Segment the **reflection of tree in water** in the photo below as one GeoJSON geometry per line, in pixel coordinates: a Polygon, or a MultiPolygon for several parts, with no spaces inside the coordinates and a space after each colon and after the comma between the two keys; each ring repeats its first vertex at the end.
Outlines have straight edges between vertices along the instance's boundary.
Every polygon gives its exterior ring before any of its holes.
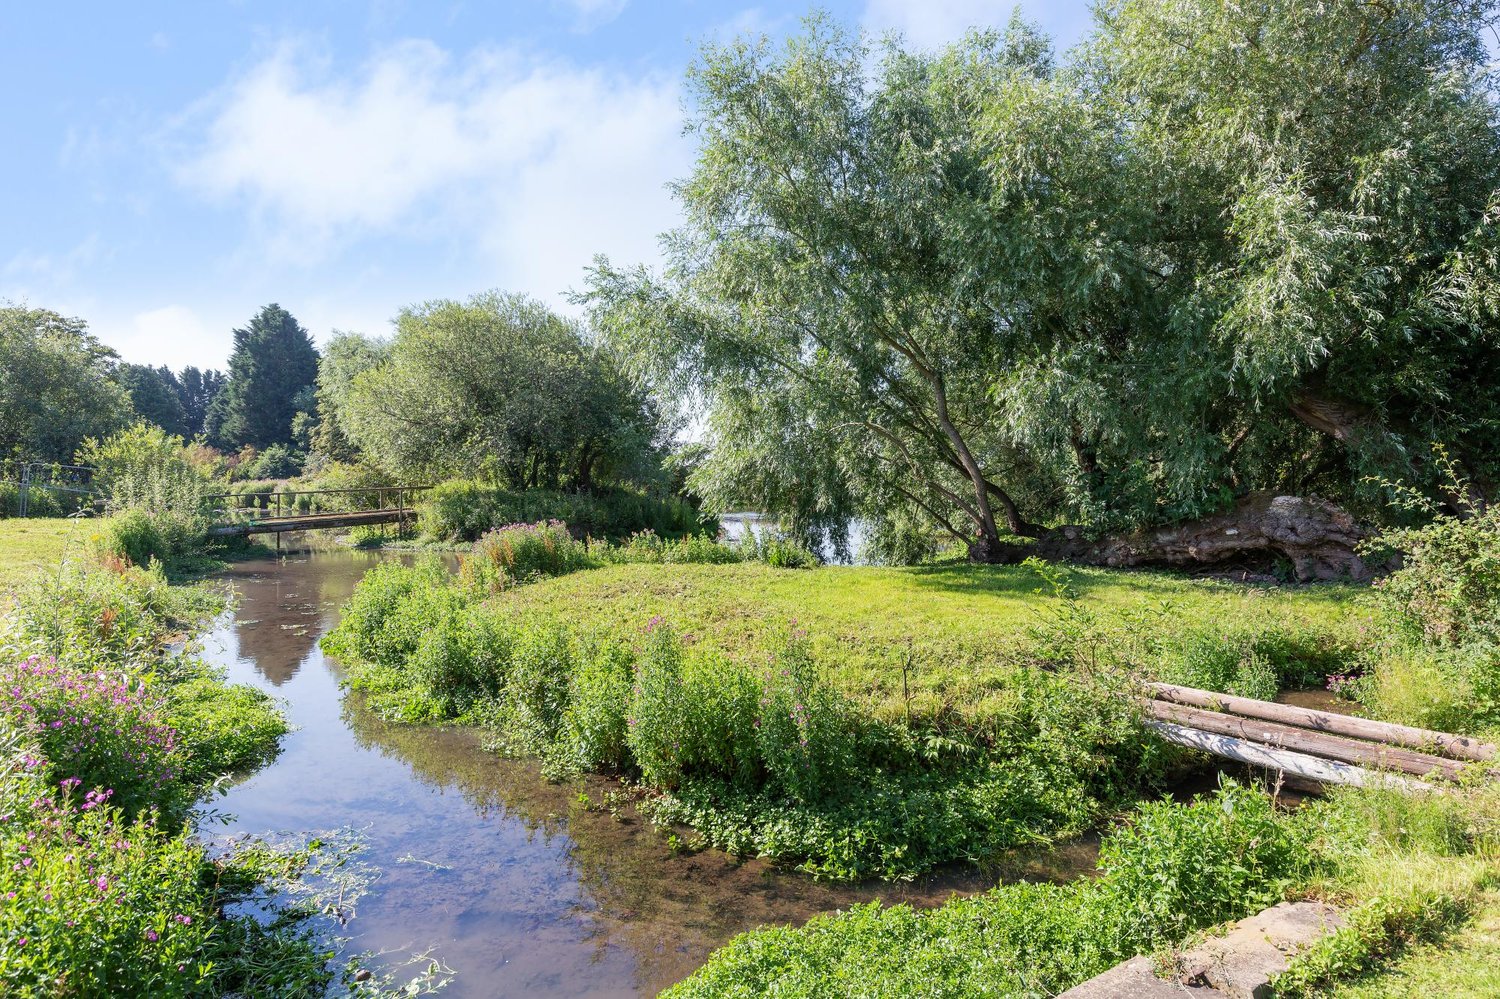
{"type": "MultiPolygon", "coordinates": [[[[621,808],[621,819],[581,807],[576,799],[581,790],[595,803],[616,786],[600,777],[566,785],[548,783],[533,764],[505,759],[480,749],[480,734],[468,729],[414,727],[384,722],[364,707],[357,693],[345,700],[344,721],[361,745],[405,763],[420,781],[437,789],[456,789],[478,814],[519,822],[534,836],[567,838],[566,861],[558,870],[555,890],[562,895],[577,886],[585,900],[581,908],[600,952],[611,946],[627,948],[636,961],[638,988],[656,990],[685,976],[735,933],[766,924],[799,924],[814,914],[878,898],[924,906],[941,903],[955,891],[972,892],[991,886],[995,880],[968,870],[898,885],[840,886],[815,882],[758,860],[740,861],[714,850],[678,854],[629,807],[621,808]]],[[[462,882],[453,889],[483,893],[485,872],[454,872],[462,882]]]]}
{"type": "Polygon", "coordinates": [[[320,555],[315,559],[304,558],[283,563],[244,563],[229,572],[238,595],[236,635],[238,656],[250,660],[263,677],[277,687],[293,679],[313,650],[340,605],[350,596],[364,569],[379,562],[379,556],[366,553],[350,553],[346,555],[320,555]]]}

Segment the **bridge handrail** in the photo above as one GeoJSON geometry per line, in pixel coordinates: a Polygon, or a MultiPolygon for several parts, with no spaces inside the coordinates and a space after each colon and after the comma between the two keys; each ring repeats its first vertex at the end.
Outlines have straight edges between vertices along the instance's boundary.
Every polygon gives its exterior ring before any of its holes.
{"type": "Polygon", "coordinates": [[[274,507],[278,512],[294,503],[298,497],[311,497],[327,495],[376,495],[375,506],[362,506],[363,510],[386,509],[389,496],[394,495],[398,506],[410,505],[404,498],[433,488],[431,484],[353,487],[322,489],[284,489],[261,493],[251,492],[229,492],[206,494],[200,498],[206,506],[210,506],[212,511],[231,515],[251,511],[268,511],[274,507]],[[233,501],[215,505],[213,501],[233,501]]]}

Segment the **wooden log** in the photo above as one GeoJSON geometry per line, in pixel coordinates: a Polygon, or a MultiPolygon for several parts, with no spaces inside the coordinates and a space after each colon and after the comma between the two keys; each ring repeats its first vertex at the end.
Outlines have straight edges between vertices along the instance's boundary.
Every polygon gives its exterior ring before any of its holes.
{"type": "Polygon", "coordinates": [[[1235,714],[1353,738],[1386,743],[1429,752],[1439,752],[1455,758],[1479,761],[1493,760],[1500,752],[1500,747],[1464,736],[1288,705],[1165,683],[1148,683],[1150,695],[1158,699],[1203,708],[1218,709],[1235,714]]]}
{"type": "Polygon", "coordinates": [[[1156,719],[1258,743],[1277,749],[1292,750],[1323,758],[1380,770],[1396,770],[1416,776],[1435,776],[1450,779],[1456,778],[1464,763],[1404,749],[1352,740],[1279,723],[1253,719],[1160,701],[1149,701],[1144,704],[1147,713],[1156,719]]]}
{"type": "Polygon", "coordinates": [[[1384,787],[1410,791],[1430,792],[1436,789],[1432,786],[1411,778],[1384,772],[1371,771],[1360,767],[1286,750],[1273,749],[1248,740],[1207,732],[1171,722],[1148,718],[1145,722],[1146,726],[1168,741],[1225,758],[1325,784],[1384,787]]]}

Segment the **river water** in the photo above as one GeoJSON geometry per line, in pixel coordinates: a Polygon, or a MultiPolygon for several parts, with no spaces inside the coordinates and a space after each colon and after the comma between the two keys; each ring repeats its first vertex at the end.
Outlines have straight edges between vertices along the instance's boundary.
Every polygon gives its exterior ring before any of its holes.
{"type": "MultiPolygon", "coordinates": [[[[207,656],[227,668],[231,680],[256,686],[282,699],[294,726],[275,762],[240,781],[214,807],[232,817],[225,830],[205,825],[203,835],[308,835],[346,828],[358,829],[366,844],[359,858],[381,872],[345,930],[355,951],[389,952],[392,967],[405,955],[429,951],[458,975],[444,994],[456,997],[651,996],[699,966],[711,950],[742,930],[769,924],[800,924],[813,914],[876,898],[928,906],[994,884],[975,871],[951,872],[907,885],[856,887],[823,885],[756,860],[738,861],[716,851],[678,852],[627,807],[616,816],[579,805],[580,786],[548,784],[532,765],[486,753],[471,730],[388,725],[341,693],[337,665],[316,647],[360,577],[383,556],[339,551],[239,564],[223,575],[239,594],[236,606],[205,639],[207,656]]],[[[1038,876],[1066,876],[1092,863],[1086,846],[1058,852],[1038,876]]],[[[590,781],[583,790],[598,802],[610,788],[604,781],[590,781]]]]}

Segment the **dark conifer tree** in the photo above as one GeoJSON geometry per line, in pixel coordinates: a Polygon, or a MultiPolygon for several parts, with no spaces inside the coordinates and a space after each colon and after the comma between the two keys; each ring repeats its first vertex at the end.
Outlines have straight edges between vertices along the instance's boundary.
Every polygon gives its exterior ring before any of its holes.
{"type": "Polygon", "coordinates": [[[258,448],[293,442],[292,423],[298,411],[299,395],[316,383],[319,356],[308,333],[289,312],[274,303],[264,307],[244,329],[236,329],[226,385],[209,409],[209,436],[221,446],[234,449],[248,444],[258,448]]]}
{"type": "Polygon", "coordinates": [[[129,392],[135,412],[139,417],[162,428],[169,434],[191,436],[181,401],[180,386],[176,375],[166,366],[155,367],[131,363],[122,363],[116,369],[115,380],[129,392]]]}
{"type": "Polygon", "coordinates": [[[226,380],[224,374],[215,369],[200,370],[194,366],[186,366],[177,377],[177,387],[187,429],[184,436],[190,437],[205,433],[205,427],[209,408],[215,398],[221,391],[226,380]]]}

